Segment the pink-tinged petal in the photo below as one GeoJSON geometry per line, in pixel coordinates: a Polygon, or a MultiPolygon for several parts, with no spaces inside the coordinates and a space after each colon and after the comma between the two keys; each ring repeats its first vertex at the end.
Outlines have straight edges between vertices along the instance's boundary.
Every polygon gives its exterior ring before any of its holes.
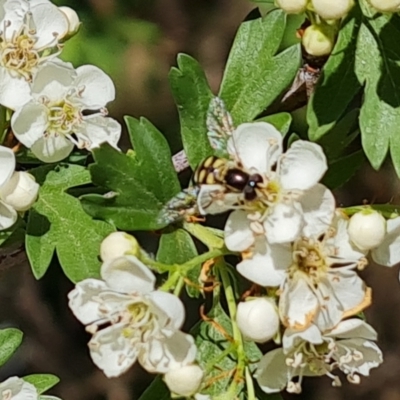
{"type": "Polygon", "coordinates": [[[379,264],[384,266],[391,267],[395,265],[400,262],[400,217],[395,218],[387,220],[387,233],[383,241],[376,249],[372,250],[371,254],[374,261],[379,264]]]}
{"type": "Polygon", "coordinates": [[[31,90],[29,82],[25,78],[21,77],[16,77],[12,76],[6,68],[0,66],[0,104],[4,106],[13,110],[26,104],[31,98],[31,90]]]}
{"type": "Polygon", "coordinates": [[[298,330],[305,329],[311,325],[319,309],[319,304],[317,298],[309,287],[306,279],[299,278],[285,283],[281,296],[280,295],[279,308],[282,322],[286,327],[298,330]]]}
{"type": "Polygon", "coordinates": [[[34,143],[31,147],[33,154],[40,160],[47,163],[54,163],[62,160],[69,156],[73,149],[74,145],[68,139],[63,136],[59,135],[49,135],[49,136],[41,138],[34,143]]]}
{"type": "Polygon", "coordinates": [[[148,297],[151,301],[156,307],[163,312],[160,314],[155,310],[152,312],[159,314],[159,316],[158,321],[164,334],[170,336],[177,330],[181,328],[185,319],[185,309],[183,304],[181,300],[176,296],[170,293],[165,292],[157,290],[148,294],[148,297]]]}
{"type": "Polygon", "coordinates": [[[333,337],[337,339],[342,339],[360,338],[368,340],[377,340],[377,332],[368,324],[364,321],[358,318],[352,318],[340,322],[338,326],[328,333],[325,333],[324,336],[329,337],[333,337]]]}
{"type": "Polygon", "coordinates": [[[213,214],[217,214],[225,212],[232,209],[238,204],[242,197],[242,194],[238,193],[226,193],[226,190],[224,186],[219,184],[207,185],[209,184],[201,185],[197,200],[199,211],[201,215],[213,214]]]}
{"type": "Polygon", "coordinates": [[[0,394],[2,394],[2,399],[8,400],[38,400],[38,393],[36,388],[31,383],[27,382],[20,378],[16,377],[11,377],[6,380],[0,384],[0,394]]]}
{"type": "Polygon", "coordinates": [[[92,65],[84,65],[77,68],[77,76],[73,85],[78,89],[82,88],[82,91],[79,90],[80,95],[76,99],[83,105],[85,109],[98,109],[104,107],[109,102],[115,100],[115,87],[113,82],[109,76],[100,69],[92,65]]]}
{"type": "Polygon", "coordinates": [[[4,185],[10,179],[14,172],[16,163],[15,158],[14,152],[9,148],[0,145],[0,187],[4,185]]]}
{"type": "Polygon", "coordinates": [[[41,97],[51,102],[58,102],[64,99],[70,89],[74,79],[75,79],[76,73],[71,63],[67,63],[60,60],[54,60],[45,64],[38,70],[33,79],[32,86],[32,93],[35,98],[41,97]]]}
{"type": "Polygon", "coordinates": [[[107,284],[109,288],[119,292],[130,293],[139,293],[143,294],[148,293],[154,290],[155,280],[155,276],[146,265],[142,263],[136,256],[128,255],[105,261],[101,267],[101,276],[107,284]]]}
{"type": "Polygon", "coordinates": [[[53,3],[43,3],[31,6],[32,18],[35,24],[37,41],[35,44],[35,49],[50,48],[55,47],[59,40],[67,34],[69,26],[67,17],[53,3]]]}
{"type": "Polygon", "coordinates": [[[228,142],[228,152],[236,156],[246,169],[251,170],[255,170],[261,173],[268,173],[272,167],[277,161],[282,152],[282,134],[272,125],[265,122],[255,122],[251,123],[246,123],[239,125],[232,135],[228,142]]]}
{"type": "Polygon", "coordinates": [[[4,202],[0,201],[0,231],[3,230],[10,228],[17,220],[17,212],[11,207],[4,203],[4,202]]]}
{"type": "Polygon", "coordinates": [[[196,356],[197,350],[192,336],[179,331],[177,331],[174,335],[167,339],[162,340],[154,339],[143,345],[139,355],[139,362],[149,373],[165,373],[172,369],[176,369],[192,363],[194,362],[196,356]]]}
{"type": "Polygon", "coordinates": [[[133,365],[136,360],[138,355],[139,347],[134,345],[129,337],[129,336],[124,335],[124,329],[127,324],[121,323],[110,326],[97,332],[90,341],[88,345],[92,359],[96,366],[101,369],[108,378],[119,376],[128,370],[133,365]]]}
{"type": "Polygon", "coordinates": [[[335,210],[335,200],[331,191],[321,184],[318,184],[305,192],[305,194],[301,197],[300,202],[303,212],[303,217],[305,224],[303,228],[303,235],[310,237],[318,237],[322,234],[327,231],[332,222],[335,210]]]}
{"type": "Polygon", "coordinates": [[[269,211],[269,214],[264,223],[267,238],[269,243],[287,243],[296,240],[300,235],[304,224],[302,212],[300,205],[295,202],[287,204],[279,203],[271,207],[269,211]]]}
{"type": "Polygon", "coordinates": [[[305,330],[286,329],[282,338],[282,343],[284,351],[287,354],[303,342],[307,342],[318,345],[324,343],[320,329],[315,325],[311,325],[305,330]]]}
{"type": "Polygon", "coordinates": [[[32,148],[33,144],[43,137],[48,125],[48,109],[43,105],[30,102],[24,106],[16,110],[11,119],[11,126],[15,135],[20,142],[27,147],[32,148]]]}
{"type": "Polygon", "coordinates": [[[327,170],[327,163],[326,158],[321,147],[317,144],[306,141],[299,140],[294,142],[288,151],[282,155],[278,165],[278,173],[280,177],[280,182],[283,188],[287,190],[307,190],[317,184],[327,170]]]}
{"type": "Polygon", "coordinates": [[[247,279],[262,286],[271,287],[280,286],[284,280],[286,270],[290,265],[292,261],[292,254],[290,245],[268,245],[265,240],[265,238],[258,238],[251,252],[252,253],[251,257],[247,257],[237,265],[238,272],[247,279]]]}
{"type": "Polygon", "coordinates": [[[340,369],[346,374],[360,374],[364,376],[368,376],[371,369],[379,366],[383,361],[382,352],[376,344],[370,341],[362,339],[350,339],[348,340],[344,340],[337,342],[337,350],[334,354],[334,358],[339,362],[340,369]],[[349,353],[349,349],[354,353],[362,354],[362,357],[348,357],[349,353]],[[343,359],[349,360],[344,364],[343,359]]]}
{"type": "Polygon", "coordinates": [[[275,393],[284,389],[291,378],[288,367],[286,363],[286,357],[281,348],[279,348],[269,352],[263,356],[260,362],[258,363],[255,377],[261,389],[266,393],[275,393]]]}
{"type": "Polygon", "coordinates": [[[228,218],[225,225],[225,243],[228,249],[232,251],[236,251],[240,252],[248,250],[255,242],[255,235],[253,231],[250,226],[250,221],[248,218],[248,213],[242,210],[238,210],[231,213],[228,218]]]}
{"type": "Polygon", "coordinates": [[[99,146],[105,142],[118,149],[117,144],[121,135],[121,125],[115,120],[111,118],[100,116],[85,119],[82,123],[75,128],[74,131],[79,140],[81,141],[86,149],[90,151],[99,146]]]}

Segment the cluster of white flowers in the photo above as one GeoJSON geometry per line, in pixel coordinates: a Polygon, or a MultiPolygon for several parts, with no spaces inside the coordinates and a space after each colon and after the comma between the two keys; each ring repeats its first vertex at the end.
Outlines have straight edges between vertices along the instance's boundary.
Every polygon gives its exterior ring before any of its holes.
{"type": "Polygon", "coordinates": [[[185,317],[184,305],[178,297],[170,293],[155,289],[155,275],[137,258],[139,246],[134,237],[122,232],[111,233],[103,242],[100,251],[103,262],[101,269],[101,279],[86,279],[78,283],[73,291],[69,293],[69,306],[75,315],[93,336],[88,345],[93,362],[109,377],[116,377],[127,371],[137,360],[148,372],[164,374],[164,378],[171,391],[182,396],[188,396],[196,392],[200,385],[203,377],[203,371],[194,363],[197,351],[193,337],[180,331],[185,317]]]}
{"type": "Polygon", "coordinates": [[[58,162],[70,154],[74,146],[90,150],[104,142],[108,142],[115,147],[120,137],[121,128],[118,122],[106,116],[106,104],[115,98],[115,89],[112,81],[105,73],[96,67],[87,65],[74,69],[72,64],[61,61],[58,57],[62,51],[63,43],[77,32],[80,24],[76,13],[68,7],[57,7],[48,0],[1,0],[0,5],[0,104],[14,112],[11,119],[11,128],[16,138],[24,145],[30,149],[37,158],[44,162],[58,162]]]}
{"type": "Polygon", "coordinates": [[[16,377],[10,377],[5,381],[0,384],[0,395],[1,399],[6,400],[60,400],[59,398],[54,396],[41,394],[40,396],[35,386],[28,382],[20,378],[16,377]]]}
{"type": "Polygon", "coordinates": [[[371,290],[356,272],[366,267],[369,251],[375,262],[388,267],[400,262],[400,217],[386,220],[379,212],[366,208],[349,218],[342,210],[336,209],[333,194],[319,182],[327,168],[327,161],[319,145],[298,139],[284,153],[282,135],[270,124],[263,122],[241,124],[228,135],[226,151],[232,163],[230,167],[244,170],[251,176],[260,176],[255,186],[256,197],[246,200],[245,194],[231,193],[227,188],[223,196],[215,197],[216,185],[201,184],[197,205],[203,214],[221,212],[232,209],[225,226],[225,243],[228,249],[242,254],[242,260],[237,266],[238,272],[250,281],[266,289],[269,296],[249,298],[238,306],[237,323],[245,338],[261,343],[274,339],[280,342],[280,328],[284,329],[281,348],[268,353],[260,361],[255,376],[262,389],[269,394],[286,388],[289,392],[300,392],[302,377],[324,374],[332,378],[334,386],[340,384],[339,378],[331,373],[336,367],[345,374],[350,382],[357,383],[360,375],[369,375],[369,370],[382,362],[382,354],[374,342],[377,333],[357,316],[371,304],[371,290]]]}

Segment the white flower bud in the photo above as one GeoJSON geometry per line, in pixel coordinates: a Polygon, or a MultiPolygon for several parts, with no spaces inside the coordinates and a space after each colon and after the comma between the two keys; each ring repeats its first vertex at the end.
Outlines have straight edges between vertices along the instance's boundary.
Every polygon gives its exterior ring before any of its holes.
{"type": "Polygon", "coordinates": [[[238,304],[236,321],[240,330],[245,338],[252,340],[259,343],[263,343],[273,338],[279,330],[279,318],[277,310],[272,301],[266,298],[258,298],[258,299],[242,302],[238,304]]]}
{"type": "Polygon", "coordinates": [[[396,12],[400,11],[400,0],[370,0],[371,5],[377,10],[383,12],[396,12]]]}
{"type": "Polygon", "coordinates": [[[353,0],[312,0],[312,4],[316,13],[321,17],[326,20],[337,20],[343,18],[350,10],[354,4],[353,0]]]}
{"type": "Polygon", "coordinates": [[[0,188],[0,198],[7,204],[17,211],[22,212],[28,210],[36,200],[38,195],[39,186],[36,182],[34,177],[28,173],[19,171],[20,172],[14,172],[10,179],[0,188]]]}
{"type": "Polygon", "coordinates": [[[378,247],[383,242],[386,232],[386,221],[380,213],[372,210],[367,210],[356,213],[352,216],[349,222],[348,229],[348,233],[351,241],[361,250],[369,250],[378,247]]]}
{"type": "Polygon", "coordinates": [[[104,239],[101,244],[100,249],[100,255],[103,262],[109,261],[122,256],[128,253],[134,255],[136,255],[139,249],[139,245],[136,239],[132,236],[124,232],[113,232],[104,239]]]}
{"type": "Polygon", "coordinates": [[[204,375],[203,370],[197,365],[188,365],[181,368],[168,371],[164,376],[164,379],[166,384],[172,393],[182,396],[187,397],[194,395],[199,389],[204,375]]]}
{"type": "Polygon", "coordinates": [[[322,27],[321,26],[311,25],[305,29],[302,39],[302,43],[307,53],[313,56],[322,56],[329,55],[333,48],[335,40],[334,39],[334,34],[332,29],[326,26],[322,27]]]}
{"type": "Polygon", "coordinates": [[[69,38],[70,37],[71,37],[77,33],[80,27],[81,23],[77,14],[72,8],[64,6],[62,6],[58,8],[60,9],[66,17],[68,21],[68,32],[66,36],[69,38]]]}
{"type": "Polygon", "coordinates": [[[289,14],[296,14],[301,13],[305,11],[307,6],[308,0],[276,0],[276,5],[284,11],[289,14]]]}

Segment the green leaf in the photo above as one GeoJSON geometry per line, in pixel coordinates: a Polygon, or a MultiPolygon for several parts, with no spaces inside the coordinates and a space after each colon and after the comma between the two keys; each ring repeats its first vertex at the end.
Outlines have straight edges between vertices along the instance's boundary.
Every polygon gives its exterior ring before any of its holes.
{"type": "Polygon", "coordinates": [[[8,361],[18,348],[22,342],[23,334],[20,330],[13,328],[8,328],[0,330],[0,366],[4,365],[8,361]]]}
{"type": "Polygon", "coordinates": [[[23,377],[25,381],[30,383],[35,386],[37,390],[39,395],[45,392],[57,384],[60,380],[57,376],[50,374],[34,374],[23,377]]]}
{"type": "MultiPolygon", "coordinates": [[[[216,324],[204,321],[199,324],[194,332],[195,340],[198,350],[197,358],[200,365],[203,369],[212,371],[205,377],[205,381],[207,387],[204,393],[208,394],[213,398],[226,392],[230,382],[230,378],[227,373],[224,377],[224,372],[232,371],[236,366],[236,362],[234,352],[221,358],[222,353],[231,346],[231,342],[219,330],[215,328],[216,325],[224,329],[228,335],[232,335],[232,328],[230,319],[218,303],[208,315],[216,324]]],[[[251,360],[257,360],[261,358],[261,353],[257,346],[252,342],[245,342],[244,344],[247,357],[251,360]]],[[[237,397],[244,388],[243,382],[238,385],[237,397]]]]}
{"type": "MultiPolygon", "coordinates": [[[[157,255],[157,260],[163,263],[172,265],[175,264],[182,264],[190,260],[198,255],[196,247],[191,236],[185,231],[181,229],[176,230],[168,233],[164,233],[161,237],[157,255]]],[[[189,271],[187,277],[194,285],[187,285],[187,292],[190,297],[199,297],[200,293],[199,289],[195,285],[198,285],[199,277],[201,269],[201,265],[199,265],[189,271]]]]}
{"type": "Polygon", "coordinates": [[[213,150],[208,140],[206,122],[208,108],[213,95],[209,86],[205,75],[202,69],[196,60],[185,54],[179,54],[177,60],[178,68],[172,68],[169,75],[170,86],[178,109],[180,121],[183,146],[190,166],[195,169],[199,163],[209,156],[213,154],[213,150]]]}
{"type": "Polygon", "coordinates": [[[290,128],[290,126],[292,121],[292,117],[290,113],[282,112],[281,113],[273,114],[259,119],[256,121],[261,121],[270,123],[271,124],[282,133],[283,136],[287,134],[290,128]]]}
{"type": "Polygon", "coordinates": [[[81,197],[82,205],[86,212],[94,217],[109,221],[121,230],[150,230],[162,228],[158,220],[158,215],[164,204],[180,191],[180,185],[172,163],[170,150],[167,142],[164,137],[150,122],[143,118],[139,121],[128,116],[126,120],[130,135],[135,151],[128,155],[122,153],[106,144],[93,151],[95,162],[89,167],[93,183],[112,192],[105,195],[92,194],[81,197]]]}
{"type": "Polygon", "coordinates": [[[398,16],[377,15],[365,4],[363,8],[365,18],[359,34],[356,58],[356,71],[361,82],[365,84],[365,91],[364,100],[360,114],[360,125],[362,136],[362,142],[364,150],[373,167],[377,170],[382,164],[390,147],[390,151],[396,172],[400,177],[400,141],[398,132],[400,124],[400,96],[399,92],[400,82],[400,51],[397,38],[400,34],[398,16]]]}
{"type": "Polygon", "coordinates": [[[330,164],[327,172],[322,181],[322,183],[332,190],[337,188],[341,186],[348,181],[361,166],[365,161],[366,159],[363,151],[358,151],[354,153],[343,157],[330,164]]]}
{"type": "Polygon", "coordinates": [[[307,119],[309,126],[309,136],[310,140],[315,141],[324,136],[335,124],[345,111],[354,97],[361,88],[360,84],[354,71],[355,67],[355,59],[354,55],[357,42],[357,34],[360,26],[361,14],[359,9],[356,5],[343,23],[334,49],[327,62],[322,69],[321,75],[314,92],[309,101],[307,113],[307,119]]]}
{"type": "Polygon", "coordinates": [[[281,10],[276,10],[269,13],[264,17],[242,23],[239,29],[229,56],[219,95],[224,101],[233,118],[236,125],[244,122],[251,121],[274,101],[284,89],[290,85],[296,74],[301,62],[300,46],[295,45],[275,56],[283,37],[285,26],[285,13],[281,10]]]}
{"type": "Polygon", "coordinates": [[[161,376],[159,375],[154,379],[150,385],[140,397],[139,400],[169,400],[171,399],[171,395],[169,390],[163,381],[161,376]]]}
{"type": "Polygon", "coordinates": [[[91,277],[98,277],[100,264],[98,257],[101,241],[114,230],[112,226],[102,221],[95,221],[85,213],[80,204],[79,200],[67,194],[66,190],[72,187],[90,183],[90,176],[88,171],[83,167],[75,165],[61,164],[40,167],[30,171],[41,185],[39,198],[30,213],[27,226],[26,247],[28,257],[34,274],[37,279],[43,276],[50,264],[55,249],[61,266],[69,279],[75,282],[91,277]]]}

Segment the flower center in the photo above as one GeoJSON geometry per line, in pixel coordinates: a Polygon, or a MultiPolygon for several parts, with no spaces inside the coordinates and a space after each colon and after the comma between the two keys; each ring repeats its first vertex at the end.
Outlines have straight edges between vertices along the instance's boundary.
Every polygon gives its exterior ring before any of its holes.
{"type": "Polygon", "coordinates": [[[79,109],[69,102],[65,100],[51,106],[48,105],[49,109],[49,125],[47,131],[51,134],[58,134],[67,135],[72,133],[74,126],[82,121],[82,116],[79,109]]]}
{"type": "Polygon", "coordinates": [[[294,273],[294,270],[300,271],[313,278],[317,278],[320,272],[325,272],[327,268],[326,255],[324,250],[323,245],[320,241],[308,238],[303,238],[296,241],[294,245],[294,249],[293,254],[294,262],[291,269],[294,273]]]}

